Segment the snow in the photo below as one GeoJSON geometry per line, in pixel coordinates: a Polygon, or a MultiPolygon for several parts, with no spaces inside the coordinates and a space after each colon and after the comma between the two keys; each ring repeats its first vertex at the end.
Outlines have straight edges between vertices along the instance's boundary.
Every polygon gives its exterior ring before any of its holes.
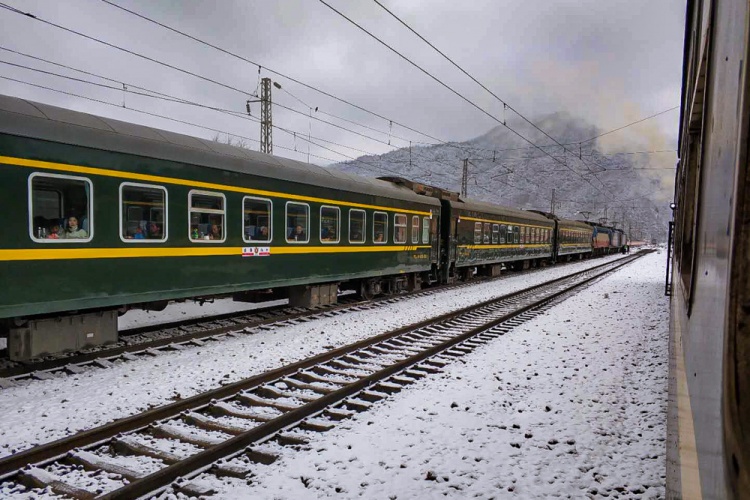
{"type": "MultiPolygon", "coordinates": [[[[282,459],[269,466],[255,466],[253,484],[231,479],[203,479],[219,490],[218,498],[325,498],[329,496],[375,498],[431,498],[446,495],[455,497],[520,495],[540,497],[554,495],[581,497],[625,488],[625,495],[663,496],[667,358],[667,302],[663,295],[664,254],[651,254],[444,369],[441,374],[427,377],[324,434],[308,433],[311,450],[298,452],[279,446],[282,459]]],[[[604,262],[598,259],[398,302],[383,309],[356,312],[263,331],[137,361],[119,362],[109,369],[88,369],[79,374],[25,382],[1,392],[0,411],[4,424],[0,432],[0,456],[161,405],[404,325],[456,309],[604,262]]]]}

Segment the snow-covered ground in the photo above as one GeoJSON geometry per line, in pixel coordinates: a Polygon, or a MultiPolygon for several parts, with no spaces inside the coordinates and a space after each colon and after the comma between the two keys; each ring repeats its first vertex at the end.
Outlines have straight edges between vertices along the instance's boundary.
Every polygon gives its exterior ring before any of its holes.
{"type": "Polygon", "coordinates": [[[236,480],[208,480],[222,498],[358,498],[409,499],[413,498],[592,497],[598,496],[652,498],[664,497],[667,384],[668,299],[663,296],[664,255],[655,253],[620,271],[453,364],[440,375],[427,378],[313,440],[308,451],[298,452],[280,447],[283,458],[270,466],[258,466],[252,485],[236,480]]]}
{"type": "MultiPolygon", "coordinates": [[[[541,497],[555,494],[577,497],[625,488],[625,494],[663,495],[666,394],[667,300],[662,296],[664,255],[653,253],[449,367],[443,374],[428,378],[314,440],[310,451],[294,454],[289,449],[275,465],[260,468],[252,486],[243,481],[219,482],[220,498],[364,497],[368,498],[499,497],[512,494],[541,497]]],[[[203,346],[48,380],[25,382],[0,393],[0,456],[7,454],[215,387],[366,337],[604,262],[600,259],[400,302],[386,309],[359,312],[235,338],[203,346]]]]}

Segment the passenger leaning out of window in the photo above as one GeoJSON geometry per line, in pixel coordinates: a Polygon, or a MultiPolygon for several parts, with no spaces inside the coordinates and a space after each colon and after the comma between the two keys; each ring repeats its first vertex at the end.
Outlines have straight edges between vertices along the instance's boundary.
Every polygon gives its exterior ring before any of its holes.
{"type": "Polygon", "coordinates": [[[88,236],[87,232],[83,229],[78,227],[78,218],[73,216],[68,218],[68,226],[65,232],[63,237],[67,239],[78,239],[87,238],[88,236]]]}

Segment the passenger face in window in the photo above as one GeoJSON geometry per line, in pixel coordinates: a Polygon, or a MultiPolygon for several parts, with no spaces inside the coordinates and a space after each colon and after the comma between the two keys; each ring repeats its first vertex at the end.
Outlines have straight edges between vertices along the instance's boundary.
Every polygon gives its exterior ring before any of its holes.
{"type": "Polygon", "coordinates": [[[218,225],[214,224],[211,227],[210,239],[213,239],[218,240],[222,239],[221,231],[218,225]]]}
{"type": "Polygon", "coordinates": [[[72,216],[68,218],[68,228],[65,234],[65,238],[69,238],[73,239],[78,238],[87,238],[88,236],[86,231],[78,227],[78,220],[76,216],[72,216]]]}

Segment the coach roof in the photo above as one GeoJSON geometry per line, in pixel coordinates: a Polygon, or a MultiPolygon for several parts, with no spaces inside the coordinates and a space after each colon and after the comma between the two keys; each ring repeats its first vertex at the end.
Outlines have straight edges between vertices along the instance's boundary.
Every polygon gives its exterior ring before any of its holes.
{"type": "Polygon", "coordinates": [[[439,201],[413,193],[410,189],[382,180],[352,175],[339,171],[186,135],[75,111],[0,94],[0,133],[51,141],[140,156],[256,175],[264,177],[317,186],[439,206],[439,201]]]}

